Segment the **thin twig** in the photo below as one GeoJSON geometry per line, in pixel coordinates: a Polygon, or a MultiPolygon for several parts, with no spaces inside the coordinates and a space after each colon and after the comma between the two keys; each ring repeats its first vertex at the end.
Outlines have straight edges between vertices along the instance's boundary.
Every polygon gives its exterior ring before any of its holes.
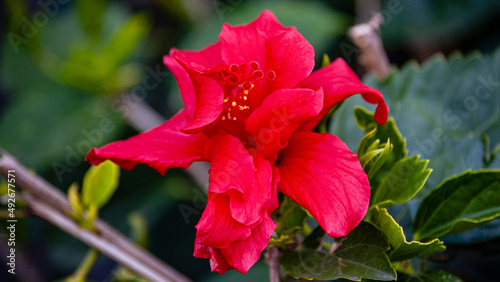
{"type": "MultiPolygon", "coordinates": [[[[15,170],[16,176],[16,186],[22,187],[24,192],[24,197],[29,208],[39,216],[50,222],[56,221],[62,225],[55,224],[68,233],[78,235],[91,233],[97,241],[93,241],[95,245],[90,245],[102,253],[107,255],[108,253],[117,254],[117,252],[122,256],[126,256],[125,260],[121,258],[110,257],[122,263],[120,260],[124,260],[123,264],[128,268],[146,272],[136,272],[145,277],[151,277],[151,275],[156,275],[154,281],[188,281],[190,280],[171,267],[165,264],[143,249],[139,247],[102,220],[98,219],[94,222],[96,233],[92,233],[80,227],[71,219],[66,215],[70,214],[70,206],[64,194],[59,190],[37,175],[32,173],[6,152],[0,148],[0,173],[6,177],[9,170],[15,170]],[[137,265],[130,265],[131,262],[139,264],[137,265]],[[81,229],[75,229],[75,226],[81,229]]],[[[87,241],[90,235],[84,235],[87,241]]]]}
{"type": "Polygon", "coordinates": [[[111,243],[104,240],[94,233],[80,226],[74,221],[51,207],[39,201],[27,193],[26,195],[22,196],[23,200],[30,208],[34,214],[44,219],[63,230],[74,237],[95,249],[98,250],[108,257],[138,273],[144,277],[153,281],[163,281],[170,280],[169,278],[164,276],[129,254],[111,243]]]}
{"type": "Polygon", "coordinates": [[[270,282],[279,282],[281,281],[280,268],[279,260],[281,255],[280,251],[277,246],[270,244],[267,248],[265,256],[265,261],[269,266],[269,274],[270,282]]]}
{"type": "Polygon", "coordinates": [[[348,35],[356,46],[360,49],[361,54],[358,58],[359,63],[368,71],[376,74],[379,79],[385,78],[390,70],[390,65],[380,37],[377,32],[380,26],[384,21],[383,16],[379,13],[374,13],[369,22],[356,25],[350,28],[348,32],[348,35]]]}

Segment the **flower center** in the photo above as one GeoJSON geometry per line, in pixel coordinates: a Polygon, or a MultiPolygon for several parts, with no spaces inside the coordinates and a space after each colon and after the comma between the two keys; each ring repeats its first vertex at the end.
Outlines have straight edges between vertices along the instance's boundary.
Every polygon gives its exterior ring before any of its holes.
{"type": "Polygon", "coordinates": [[[223,110],[221,117],[221,120],[234,121],[248,117],[252,111],[251,105],[256,105],[251,101],[255,93],[255,88],[260,81],[264,79],[274,80],[276,78],[276,74],[273,70],[269,70],[266,74],[260,69],[259,63],[252,61],[248,64],[237,65],[235,64],[228,66],[227,70],[219,71],[219,75],[222,77],[223,81],[222,85],[225,90],[223,110]]]}

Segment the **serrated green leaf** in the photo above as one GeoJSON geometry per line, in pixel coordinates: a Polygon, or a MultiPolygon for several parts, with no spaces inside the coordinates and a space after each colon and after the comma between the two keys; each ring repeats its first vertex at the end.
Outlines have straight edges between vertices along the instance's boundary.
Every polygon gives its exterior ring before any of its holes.
{"type": "Polygon", "coordinates": [[[429,281],[436,282],[461,282],[461,279],[451,274],[441,270],[432,270],[434,271],[418,272],[412,275],[407,274],[402,272],[397,273],[398,278],[398,282],[402,281],[405,282],[425,282],[429,281]]]}
{"type": "Polygon", "coordinates": [[[378,280],[396,280],[396,274],[390,263],[385,252],[389,246],[381,231],[369,223],[362,222],[346,237],[339,240],[339,245],[332,254],[305,248],[287,253],[281,258],[280,263],[287,273],[297,278],[324,280],[343,278],[354,280],[359,280],[363,278],[378,280]]]}
{"type": "MultiPolygon", "coordinates": [[[[500,102],[499,98],[500,88],[500,49],[497,49],[492,55],[485,55],[475,52],[465,56],[459,53],[454,53],[447,59],[439,54],[434,56],[421,65],[414,62],[409,63],[400,70],[394,71],[391,77],[381,82],[372,76],[364,82],[384,93],[390,109],[390,115],[394,117],[399,128],[407,140],[408,151],[413,155],[418,154],[424,158],[430,160],[430,166],[435,172],[429,177],[427,189],[435,187],[447,178],[463,172],[468,169],[478,170],[484,167],[483,158],[485,154],[482,139],[485,134],[490,137],[490,151],[496,143],[500,142],[500,102]]],[[[499,168],[497,165],[489,168],[499,168]]]]}
{"type": "MultiPolygon", "coordinates": [[[[442,54],[437,54],[420,65],[415,61],[410,61],[401,68],[393,70],[387,78],[380,81],[374,76],[367,76],[363,79],[364,83],[381,91],[390,109],[389,113],[395,120],[399,130],[406,139],[409,156],[418,155],[430,161],[428,167],[433,170],[422,191],[412,199],[418,201],[433,188],[448,178],[459,174],[469,169],[476,170],[484,168],[483,157],[485,153],[482,137],[485,133],[490,139],[490,151],[494,152],[494,146],[500,142],[500,47],[490,54],[482,55],[476,51],[465,56],[458,52],[451,54],[447,60],[442,54]]],[[[355,150],[363,136],[362,132],[356,128],[355,122],[352,118],[352,109],[357,105],[367,105],[361,97],[357,96],[346,100],[343,107],[336,113],[336,118],[332,122],[330,131],[346,142],[351,150],[355,150]]],[[[470,235],[454,240],[455,244],[488,240],[500,236],[499,222],[491,222],[468,233],[470,235]]],[[[489,165],[489,169],[500,168],[500,158],[496,157],[489,165]]],[[[367,106],[369,110],[375,108],[367,106]]]]}
{"type": "MultiPolygon", "coordinates": [[[[379,125],[374,121],[373,114],[361,107],[355,107],[354,112],[355,118],[358,125],[360,127],[371,137],[362,139],[363,144],[359,145],[367,144],[371,144],[376,140],[390,140],[391,148],[392,152],[385,152],[385,158],[383,163],[379,163],[380,167],[373,172],[381,171],[379,173],[371,175],[373,178],[370,177],[370,184],[373,189],[377,188],[385,174],[388,173],[395,163],[401,159],[405,158],[407,154],[406,147],[406,141],[402,136],[395,124],[394,119],[390,118],[388,120],[384,125],[379,125]],[[373,130],[376,130],[375,134],[372,133],[373,130]]],[[[361,149],[361,146],[358,147],[358,153],[361,149]]]]}
{"type": "Polygon", "coordinates": [[[406,202],[415,196],[421,189],[424,185],[432,170],[430,169],[425,169],[428,162],[427,160],[419,160],[419,155],[399,160],[383,178],[378,188],[374,192],[371,198],[371,206],[387,207],[391,205],[397,205],[406,202]]]}
{"type": "Polygon", "coordinates": [[[437,239],[424,243],[416,241],[408,242],[407,241],[402,228],[385,209],[380,209],[376,207],[372,209],[371,222],[377,226],[386,236],[391,246],[389,257],[392,262],[410,259],[417,257],[425,256],[444,251],[446,249],[442,242],[437,239]]]}
{"type": "Polygon", "coordinates": [[[481,225],[491,220],[500,216],[500,170],[482,170],[475,172],[469,171],[455,177],[449,178],[429,193],[422,201],[418,209],[414,224],[414,238],[418,240],[440,237],[456,234],[481,225]]]}
{"type": "Polygon", "coordinates": [[[82,189],[82,202],[85,207],[89,207],[93,205],[99,208],[106,204],[116,189],[119,181],[120,167],[108,160],[99,165],[91,167],[84,177],[82,189]]]}

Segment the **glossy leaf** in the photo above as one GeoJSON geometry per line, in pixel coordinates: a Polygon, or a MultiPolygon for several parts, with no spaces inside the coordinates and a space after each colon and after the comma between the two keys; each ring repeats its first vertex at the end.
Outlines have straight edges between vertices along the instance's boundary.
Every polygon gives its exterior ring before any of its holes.
{"type": "MultiPolygon", "coordinates": [[[[433,171],[423,188],[423,192],[416,195],[413,200],[418,201],[432,189],[448,178],[459,174],[469,169],[476,170],[485,168],[484,157],[486,153],[483,142],[483,136],[488,135],[490,140],[489,151],[493,152],[496,144],[500,143],[500,78],[498,70],[500,66],[500,48],[490,54],[483,55],[476,51],[466,55],[456,52],[445,58],[442,54],[438,54],[419,64],[414,61],[409,62],[399,69],[394,69],[386,79],[379,80],[374,76],[365,76],[364,83],[381,91],[390,109],[390,114],[394,119],[401,133],[407,140],[406,144],[409,156],[419,155],[430,161],[428,165],[433,171]]],[[[357,104],[366,105],[361,98],[353,97],[346,101],[341,109],[337,112],[330,131],[346,142],[351,150],[355,150],[364,133],[357,129],[352,118],[352,110],[357,104]]],[[[489,240],[500,236],[500,219],[479,227],[459,238],[454,236],[454,243],[465,243],[489,240]]],[[[489,169],[500,168],[500,158],[496,157],[488,166],[489,169]]],[[[367,106],[370,110],[375,108],[367,106]]]]}
{"type": "Polygon", "coordinates": [[[281,258],[280,263],[287,273],[297,278],[324,280],[343,278],[354,280],[359,280],[365,278],[379,280],[396,280],[396,274],[389,261],[385,252],[389,246],[386,240],[381,232],[371,224],[362,221],[347,237],[338,240],[339,245],[332,254],[316,250],[304,248],[299,250],[288,252],[281,258]]]}
{"type": "Polygon", "coordinates": [[[465,231],[474,228],[500,216],[500,170],[481,170],[483,171],[471,172],[469,171],[457,176],[448,179],[433,190],[425,197],[419,207],[414,224],[414,238],[418,240],[447,236],[465,231]]]}
{"type": "Polygon", "coordinates": [[[120,167],[110,161],[106,161],[97,166],[92,166],[86,174],[85,173],[82,189],[82,202],[85,207],[89,207],[93,205],[99,208],[103,206],[110,198],[112,196],[118,185],[120,172],[120,167]]]}
{"type": "Polygon", "coordinates": [[[444,251],[446,249],[442,242],[437,239],[424,243],[416,241],[407,242],[407,241],[402,228],[385,209],[380,209],[376,207],[372,211],[372,215],[371,222],[377,226],[386,236],[391,246],[391,249],[389,253],[389,257],[391,261],[398,261],[410,259],[417,257],[425,256],[444,251]]]}
{"type": "Polygon", "coordinates": [[[451,274],[441,270],[432,270],[434,271],[419,272],[415,274],[411,275],[402,272],[398,272],[398,282],[402,281],[405,282],[425,282],[429,281],[436,282],[459,282],[463,280],[451,274]]]}
{"type": "Polygon", "coordinates": [[[371,206],[386,207],[392,205],[396,205],[404,203],[413,198],[424,185],[431,172],[431,169],[425,169],[428,162],[427,160],[418,160],[420,156],[412,156],[414,157],[402,159],[396,163],[384,177],[378,188],[373,192],[371,200],[371,206]]]}

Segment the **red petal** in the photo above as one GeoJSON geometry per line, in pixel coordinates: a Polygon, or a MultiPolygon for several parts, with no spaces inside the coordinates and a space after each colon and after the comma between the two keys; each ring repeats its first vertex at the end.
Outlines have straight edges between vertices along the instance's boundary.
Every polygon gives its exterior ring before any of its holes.
{"type": "Polygon", "coordinates": [[[259,260],[261,252],[265,249],[274,230],[276,225],[270,217],[266,215],[261,223],[254,228],[251,235],[245,239],[232,241],[228,247],[220,248],[204,245],[199,238],[197,232],[197,237],[195,240],[194,256],[202,258],[209,258],[212,271],[221,274],[229,270],[234,268],[240,272],[245,273],[250,269],[253,264],[259,260]]]}
{"type": "Polygon", "coordinates": [[[274,155],[282,149],[286,145],[288,140],[295,130],[305,122],[313,117],[317,116],[323,107],[323,92],[320,88],[317,92],[309,89],[284,89],[276,91],[267,97],[259,108],[254,111],[247,120],[246,128],[249,133],[254,136],[257,148],[262,151],[265,156],[272,160],[274,155]]]}
{"type": "Polygon", "coordinates": [[[271,92],[279,89],[290,88],[295,86],[310,74],[314,67],[314,49],[300,33],[294,29],[288,32],[283,32],[273,37],[266,41],[267,65],[268,70],[272,70],[276,73],[276,77],[272,84],[271,92]]]}
{"type": "Polygon", "coordinates": [[[163,59],[164,64],[167,66],[174,76],[176,80],[179,87],[180,93],[184,103],[186,111],[190,117],[193,117],[196,106],[196,99],[194,90],[192,82],[190,77],[186,70],[176,61],[173,55],[174,49],[172,49],[169,55],[164,56],[163,59]]]}
{"type": "Polygon", "coordinates": [[[92,165],[96,165],[108,159],[125,169],[132,169],[139,163],[146,164],[163,174],[170,168],[179,167],[187,168],[194,161],[204,160],[204,153],[207,137],[201,134],[190,135],[180,132],[180,128],[186,125],[189,121],[186,113],[183,109],[168,121],[157,127],[145,132],[132,137],[124,141],[119,141],[109,144],[98,149],[94,148],[87,154],[86,158],[92,165]]]}
{"type": "Polygon", "coordinates": [[[265,40],[269,39],[282,32],[296,30],[292,27],[285,27],[281,25],[273,13],[268,10],[264,10],[255,20],[245,25],[232,26],[225,23],[219,36],[222,43],[222,56],[226,64],[245,64],[251,61],[257,61],[260,65],[262,69],[266,69],[266,55],[265,40]]]}
{"type": "Polygon", "coordinates": [[[325,95],[324,107],[320,115],[315,119],[310,121],[299,130],[308,131],[313,129],[317,124],[328,112],[333,106],[340,102],[357,93],[361,93],[363,98],[368,102],[374,104],[378,104],[375,114],[375,119],[377,123],[384,124],[387,119],[389,110],[384,100],[382,93],[375,89],[362,84],[360,80],[343,59],[338,58],[328,66],[320,69],[314,72],[300,83],[299,87],[306,88],[317,89],[322,87],[325,95]]]}
{"type": "Polygon", "coordinates": [[[264,10],[259,16],[259,17],[252,22],[247,25],[257,28],[265,40],[275,36],[280,33],[283,32],[294,30],[294,27],[286,27],[282,26],[276,17],[272,12],[268,10],[264,10]]]}
{"type": "Polygon", "coordinates": [[[191,77],[196,97],[196,107],[192,122],[181,130],[186,133],[194,133],[202,131],[205,127],[215,121],[219,117],[222,112],[223,108],[224,92],[218,83],[210,77],[197,74],[192,74],[191,77]]]}
{"type": "Polygon", "coordinates": [[[287,147],[280,155],[281,160],[278,166],[280,173],[281,179],[278,187],[280,191],[291,198],[310,212],[329,235],[335,237],[345,236],[363,219],[368,207],[370,196],[370,187],[367,176],[362,169],[357,157],[341,140],[330,134],[322,134],[307,132],[299,132],[292,136],[287,147]]]}
{"type": "Polygon", "coordinates": [[[251,155],[236,137],[229,135],[225,135],[212,138],[208,146],[213,153],[211,160],[209,186],[209,192],[213,193],[226,194],[230,195],[230,211],[233,218],[243,224],[249,225],[261,220],[261,215],[265,207],[271,198],[271,187],[273,178],[271,165],[268,161],[264,159],[261,153],[257,151],[254,152],[255,158],[251,155]]]}
{"type": "Polygon", "coordinates": [[[194,69],[200,72],[205,71],[212,68],[217,65],[224,63],[221,56],[221,45],[220,41],[215,43],[208,46],[201,50],[196,51],[188,50],[180,50],[173,48],[171,49],[170,54],[178,53],[189,66],[194,69]]]}
{"type": "Polygon", "coordinates": [[[219,36],[221,40],[222,57],[226,64],[245,64],[254,61],[258,62],[261,68],[265,69],[266,55],[265,42],[258,30],[252,26],[247,25],[233,26],[225,23],[219,36]]]}
{"type": "Polygon", "coordinates": [[[224,194],[210,193],[207,205],[198,224],[195,226],[197,230],[196,237],[198,242],[203,245],[218,248],[228,247],[231,243],[237,240],[241,240],[249,237],[253,226],[243,224],[237,221],[232,217],[229,205],[230,201],[229,196],[224,194]]]}
{"type": "Polygon", "coordinates": [[[222,254],[226,258],[227,262],[240,272],[244,274],[259,260],[261,252],[267,247],[270,238],[276,227],[276,225],[270,217],[266,215],[260,225],[252,230],[252,235],[243,240],[235,241],[230,247],[221,249],[222,254]]]}
{"type": "Polygon", "coordinates": [[[228,263],[222,254],[221,250],[216,248],[205,246],[199,243],[197,239],[195,239],[194,250],[193,254],[195,257],[202,258],[210,259],[210,264],[212,272],[217,272],[220,274],[222,274],[229,270],[234,268],[230,265],[228,263]]]}

